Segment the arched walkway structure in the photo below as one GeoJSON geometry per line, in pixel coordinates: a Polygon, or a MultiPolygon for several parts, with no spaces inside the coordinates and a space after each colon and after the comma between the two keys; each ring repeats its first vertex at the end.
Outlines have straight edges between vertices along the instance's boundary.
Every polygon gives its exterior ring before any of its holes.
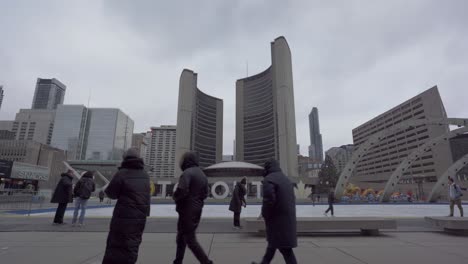
{"type": "Polygon", "coordinates": [[[406,171],[410,168],[413,163],[417,160],[425,153],[429,151],[434,147],[441,143],[445,142],[449,139],[455,137],[464,133],[468,132],[468,126],[464,126],[464,127],[453,130],[449,132],[438,137],[432,139],[428,141],[419,147],[407,156],[400,164],[391,175],[387,182],[383,193],[380,198],[380,202],[389,202],[390,198],[396,187],[406,171]]]}
{"type": "Polygon", "coordinates": [[[455,178],[458,171],[468,164],[468,153],[454,163],[453,165],[449,167],[447,171],[440,177],[439,178],[437,182],[434,186],[428,198],[428,202],[436,202],[439,198],[442,191],[447,188],[448,182],[448,178],[449,176],[453,178],[455,178]]]}
{"type": "Polygon", "coordinates": [[[342,196],[346,187],[350,180],[358,163],[365,154],[377,143],[383,139],[387,136],[398,131],[409,127],[413,127],[421,125],[455,125],[461,127],[468,126],[468,119],[456,118],[441,118],[439,119],[423,119],[406,121],[389,128],[377,133],[370,137],[367,141],[360,145],[358,149],[354,151],[354,152],[350,160],[345,167],[339,177],[337,184],[335,188],[335,197],[339,200],[342,196]]]}

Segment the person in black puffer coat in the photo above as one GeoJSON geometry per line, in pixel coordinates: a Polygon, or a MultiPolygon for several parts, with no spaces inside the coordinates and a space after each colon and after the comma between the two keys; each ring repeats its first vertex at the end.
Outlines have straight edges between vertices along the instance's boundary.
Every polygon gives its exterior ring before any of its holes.
{"type": "Polygon", "coordinates": [[[180,166],[183,172],[179,179],[178,187],[174,193],[173,198],[176,204],[176,210],[179,215],[177,226],[177,239],[176,237],[177,248],[176,257],[173,264],[182,264],[187,245],[201,264],[212,264],[208,257],[196,239],[196,230],[199,224],[202,213],[204,202],[208,195],[208,181],[203,171],[199,168],[197,155],[192,152],[186,152],[181,159],[180,166]]]}
{"type": "Polygon", "coordinates": [[[63,220],[66,209],[68,203],[73,203],[72,190],[72,184],[73,176],[71,170],[61,174],[61,179],[57,185],[51,200],[51,203],[58,203],[58,205],[54,219],[54,224],[64,224],[63,220]]]}
{"type": "Polygon", "coordinates": [[[142,235],[144,231],[146,223],[146,219],[150,214],[150,182],[148,174],[144,170],[144,162],[139,156],[139,151],[135,148],[130,148],[124,155],[124,159],[119,169],[105,190],[106,195],[112,199],[118,199],[114,209],[111,221],[104,258],[102,263],[107,264],[132,264],[137,262],[139,247],[142,241],[142,235]]]}
{"type": "Polygon", "coordinates": [[[240,182],[236,183],[236,185],[233,192],[229,208],[230,212],[231,210],[234,214],[234,221],[233,219],[234,228],[241,228],[240,223],[240,216],[242,208],[242,206],[246,207],[246,202],[245,198],[246,192],[246,178],[243,178],[240,182]]]}
{"type": "MultiPolygon", "coordinates": [[[[261,264],[269,264],[273,258],[277,249],[281,252],[286,264],[298,264],[293,251],[293,248],[297,247],[296,220],[296,208],[295,196],[292,182],[284,175],[276,160],[271,159],[264,164],[265,172],[265,176],[263,182],[263,197],[262,212],[265,222],[268,246],[261,264]]],[[[251,263],[256,264],[256,262],[251,263]]]]}

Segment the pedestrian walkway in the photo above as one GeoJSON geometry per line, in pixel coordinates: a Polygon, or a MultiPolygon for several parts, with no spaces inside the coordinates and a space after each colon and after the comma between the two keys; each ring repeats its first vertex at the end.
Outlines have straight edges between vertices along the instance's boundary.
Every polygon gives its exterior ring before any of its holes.
{"type": "MultiPolygon", "coordinates": [[[[299,238],[299,247],[295,250],[299,263],[342,264],[352,264],[373,263],[377,264],[418,263],[434,264],[447,263],[458,264],[467,263],[468,253],[466,249],[468,242],[468,237],[458,237],[436,232],[394,232],[381,237],[343,236],[312,236],[299,238]]],[[[2,263],[79,263],[88,264],[101,263],[105,248],[107,232],[0,232],[0,258],[2,263]]],[[[254,260],[258,260],[263,255],[266,244],[264,238],[240,234],[206,233],[199,235],[199,240],[216,264],[247,264],[254,260]]],[[[170,264],[175,254],[175,233],[144,233],[138,263],[155,263],[170,264]]],[[[187,250],[185,263],[190,264],[197,263],[191,252],[187,250]]],[[[279,253],[271,264],[283,263],[279,253]]]]}

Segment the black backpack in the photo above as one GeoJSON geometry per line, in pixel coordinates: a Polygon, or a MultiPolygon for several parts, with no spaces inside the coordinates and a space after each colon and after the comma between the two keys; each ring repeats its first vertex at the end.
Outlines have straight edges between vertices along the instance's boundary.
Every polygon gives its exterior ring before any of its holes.
{"type": "Polygon", "coordinates": [[[82,199],[88,199],[90,198],[94,188],[94,182],[90,179],[86,179],[88,178],[80,180],[79,185],[75,194],[75,196],[76,196],[82,199]]]}

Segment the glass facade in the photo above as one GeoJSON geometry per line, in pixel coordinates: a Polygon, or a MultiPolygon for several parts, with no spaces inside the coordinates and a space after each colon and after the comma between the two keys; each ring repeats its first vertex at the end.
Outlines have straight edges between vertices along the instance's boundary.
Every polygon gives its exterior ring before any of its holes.
{"type": "Polygon", "coordinates": [[[85,160],[120,160],[125,149],[131,147],[131,143],[134,123],[131,119],[118,109],[91,109],[88,119],[87,139],[85,160]]]}
{"type": "Polygon", "coordinates": [[[67,159],[72,160],[80,160],[84,158],[83,155],[84,138],[86,125],[86,120],[88,111],[87,108],[81,105],[59,105],[55,116],[54,127],[51,144],[54,147],[68,151],[67,152],[67,159]]]}
{"type": "Polygon", "coordinates": [[[126,149],[131,147],[134,123],[127,115],[118,109],[110,109],[88,108],[78,105],[59,105],[57,111],[52,139],[52,146],[67,151],[67,160],[121,160],[123,154],[126,149]]]}

